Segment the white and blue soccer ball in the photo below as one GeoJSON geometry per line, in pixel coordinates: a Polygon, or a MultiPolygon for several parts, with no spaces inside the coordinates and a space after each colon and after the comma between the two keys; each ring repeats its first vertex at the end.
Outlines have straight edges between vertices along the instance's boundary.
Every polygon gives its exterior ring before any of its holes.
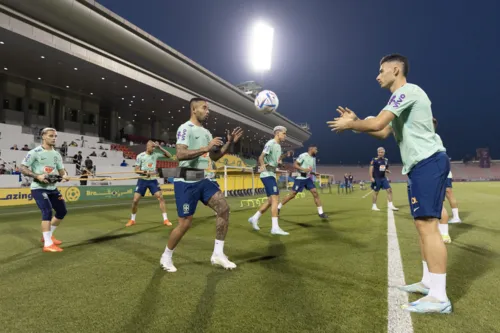
{"type": "Polygon", "coordinates": [[[255,99],[254,103],[257,110],[262,113],[264,114],[268,114],[272,113],[277,110],[277,109],[279,105],[279,100],[276,94],[273,92],[269,90],[264,90],[260,92],[259,92],[255,99]]]}

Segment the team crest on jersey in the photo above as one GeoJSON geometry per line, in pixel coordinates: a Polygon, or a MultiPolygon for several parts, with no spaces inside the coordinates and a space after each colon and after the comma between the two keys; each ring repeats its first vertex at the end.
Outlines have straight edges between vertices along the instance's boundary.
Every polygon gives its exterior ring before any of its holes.
{"type": "Polygon", "coordinates": [[[186,204],[183,205],[183,210],[184,214],[188,214],[189,213],[190,205],[186,203],[186,204]]]}
{"type": "Polygon", "coordinates": [[[44,168],[44,172],[48,174],[52,173],[53,172],[55,168],[50,166],[45,166],[44,168]]]}
{"type": "Polygon", "coordinates": [[[153,167],[153,163],[149,163],[146,165],[150,168],[153,167]]]}

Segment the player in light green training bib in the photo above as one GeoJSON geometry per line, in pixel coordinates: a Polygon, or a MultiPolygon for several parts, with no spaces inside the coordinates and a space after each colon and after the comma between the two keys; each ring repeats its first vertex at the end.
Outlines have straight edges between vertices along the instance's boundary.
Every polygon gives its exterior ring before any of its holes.
{"type": "Polygon", "coordinates": [[[31,184],[31,194],[42,214],[42,220],[41,225],[44,245],[43,252],[61,252],[64,250],[58,246],[62,243],[53,236],[54,232],[66,215],[67,211],[64,199],[54,183],[50,182],[47,177],[50,175],[57,175],[62,176],[63,180],[67,182],[68,178],[62,162],[62,158],[59,152],[55,150],[57,134],[56,130],[52,128],[46,128],[41,131],[42,141],[42,145],[30,150],[24,159],[21,165],[21,173],[34,179],[31,184]],[[56,212],[53,217],[53,210],[56,212]]]}
{"type": "Polygon", "coordinates": [[[406,311],[422,313],[452,313],[452,305],[446,294],[446,276],[447,250],[439,231],[438,226],[441,217],[446,188],[446,183],[450,168],[449,159],[441,142],[437,138],[433,124],[433,117],[430,99],[420,86],[406,82],[409,69],[407,58],[397,53],[382,58],[377,80],[381,87],[390,90],[392,94],[387,104],[376,118],[361,120],[348,108],[338,107],[340,117],[327,123],[335,131],[353,130],[359,132],[365,132],[377,138],[387,138],[392,132],[400,148],[404,174],[408,175],[408,195],[411,212],[417,229],[419,233],[423,263],[423,277],[421,282],[399,287],[405,291],[428,295],[403,307],[406,311]]]}
{"type": "Polygon", "coordinates": [[[298,193],[302,192],[304,188],[310,191],[315,202],[318,212],[320,218],[325,219],[329,217],[324,213],[317,189],[312,179],[316,174],[314,171],[315,167],[315,159],[319,149],[314,145],[310,145],[307,152],[301,154],[294,162],[294,168],[298,171],[299,175],[295,179],[291,192],[278,206],[278,212],[280,212],[281,208],[291,200],[295,198],[298,193]]]}
{"type": "Polygon", "coordinates": [[[172,259],[174,249],[191,226],[196,209],[199,201],[213,210],[217,214],[216,221],[216,234],[214,248],[210,261],[214,265],[220,266],[226,269],[233,269],[237,267],[235,263],[230,261],[224,253],[225,238],[228,230],[230,208],[217,183],[213,178],[212,162],[217,161],[225,155],[233,145],[239,141],[243,134],[243,130],[238,127],[231,131],[226,131],[226,142],[223,142],[224,138],[220,137],[213,138],[211,132],[202,126],[209,116],[209,106],[207,100],[200,98],[193,98],[189,104],[189,113],[190,119],[178,128],[176,145],[177,157],[180,162],[174,182],[174,190],[179,222],[177,226],[170,234],[166,248],[160,259],[160,263],[164,270],[172,273],[177,271],[172,259]]]}
{"type": "Polygon", "coordinates": [[[261,169],[260,178],[265,188],[268,199],[248,221],[252,226],[254,230],[260,230],[258,223],[261,216],[271,207],[272,225],[271,234],[278,235],[286,235],[290,234],[279,227],[278,219],[279,191],[276,178],[276,171],[283,158],[287,155],[291,157],[291,152],[282,155],[281,143],[285,142],[287,129],[282,126],[276,126],[274,129],[274,133],[275,137],[267,142],[259,159],[259,164],[261,169]]]}
{"type": "Polygon", "coordinates": [[[170,158],[172,155],[166,150],[160,146],[158,142],[150,141],[147,142],[146,151],[141,153],[136,157],[135,170],[136,173],[145,177],[138,180],[133,199],[131,218],[126,225],[127,227],[135,225],[135,221],[138,208],[138,204],[141,198],[145,196],[147,189],[155,197],[158,199],[163,219],[164,225],[169,226],[173,225],[168,219],[166,207],[162,191],[157,179],[157,158],[164,157],[170,158]],[[156,152],[155,149],[161,150],[156,152]]]}

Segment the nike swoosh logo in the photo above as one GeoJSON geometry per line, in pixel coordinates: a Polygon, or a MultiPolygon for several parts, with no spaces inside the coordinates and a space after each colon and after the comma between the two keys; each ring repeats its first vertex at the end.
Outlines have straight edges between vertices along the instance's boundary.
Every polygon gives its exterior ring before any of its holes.
{"type": "Polygon", "coordinates": [[[418,207],[414,209],[413,212],[415,212],[421,207],[418,207]]]}

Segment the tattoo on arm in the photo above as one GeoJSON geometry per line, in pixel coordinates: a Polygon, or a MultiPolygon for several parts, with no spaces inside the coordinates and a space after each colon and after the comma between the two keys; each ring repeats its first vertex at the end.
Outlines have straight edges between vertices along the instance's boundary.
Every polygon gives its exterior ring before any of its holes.
{"type": "Polygon", "coordinates": [[[229,212],[230,210],[227,202],[221,191],[219,191],[211,197],[208,202],[208,206],[214,210],[217,214],[216,223],[216,240],[224,240],[228,230],[229,218],[229,212]]]}
{"type": "Polygon", "coordinates": [[[187,145],[183,145],[177,144],[179,145],[176,145],[177,158],[179,161],[186,160],[190,160],[200,156],[203,155],[208,152],[207,147],[203,147],[199,149],[193,150],[189,150],[187,145]]]}
{"type": "Polygon", "coordinates": [[[29,168],[23,165],[21,167],[21,173],[26,176],[30,177],[35,178],[38,176],[32,172],[29,168]]]}

